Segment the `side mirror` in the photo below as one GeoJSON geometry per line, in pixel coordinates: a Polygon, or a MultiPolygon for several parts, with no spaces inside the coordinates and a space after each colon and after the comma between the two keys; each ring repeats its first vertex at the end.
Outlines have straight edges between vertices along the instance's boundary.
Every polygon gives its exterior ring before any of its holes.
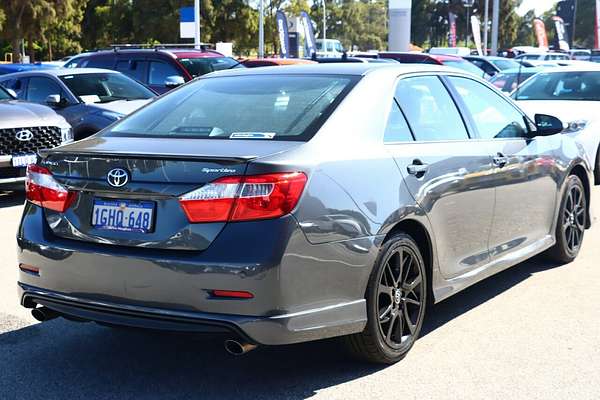
{"type": "Polygon", "coordinates": [[[537,136],[547,136],[559,133],[563,131],[563,124],[561,120],[553,116],[542,114],[536,114],[534,117],[537,130],[536,133],[537,136]]]}
{"type": "Polygon", "coordinates": [[[58,94],[52,94],[47,96],[45,101],[47,105],[51,106],[52,107],[57,107],[61,106],[63,102],[62,101],[61,96],[58,94]]]}
{"type": "Polygon", "coordinates": [[[176,75],[172,76],[168,76],[165,81],[165,86],[169,88],[174,88],[181,85],[185,83],[185,81],[183,77],[176,75]]]}
{"type": "Polygon", "coordinates": [[[16,99],[17,97],[18,99],[18,96],[16,92],[12,89],[8,88],[5,88],[6,92],[8,92],[12,97],[16,99]]]}

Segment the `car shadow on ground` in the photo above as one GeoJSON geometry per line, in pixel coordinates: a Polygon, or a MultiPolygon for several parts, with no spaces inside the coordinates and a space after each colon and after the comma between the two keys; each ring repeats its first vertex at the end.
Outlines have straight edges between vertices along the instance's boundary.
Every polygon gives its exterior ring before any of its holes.
{"type": "Polygon", "coordinates": [[[22,191],[6,191],[0,190],[0,208],[10,207],[14,206],[21,205],[25,202],[25,193],[22,191]]]}
{"type": "MultiPolygon", "coordinates": [[[[0,397],[4,399],[31,398],[60,399],[120,399],[124,398],[165,399],[213,398],[220,399],[296,399],[309,397],[323,389],[373,374],[386,367],[365,364],[349,359],[337,341],[333,340],[275,347],[262,347],[241,357],[229,356],[223,349],[223,341],[226,337],[183,335],[108,328],[89,323],[76,323],[58,319],[27,327],[26,321],[12,322],[17,326],[26,326],[0,335],[0,397]]],[[[534,260],[514,267],[480,283],[431,308],[423,330],[425,335],[464,313],[498,295],[534,274],[556,266],[534,260]]]]}

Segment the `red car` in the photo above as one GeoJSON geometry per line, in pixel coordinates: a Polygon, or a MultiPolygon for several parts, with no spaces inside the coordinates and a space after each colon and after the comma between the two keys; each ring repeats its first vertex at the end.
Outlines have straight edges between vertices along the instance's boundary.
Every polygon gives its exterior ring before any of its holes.
{"type": "Polygon", "coordinates": [[[487,78],[487,74],[481,69],[469,62],[458,56],[448,55],[435,55],[424,53],[394,52],[380,52],[378,57],[383,58],[393,59],[402,63],[420,63],[429,64],[444,65],[460,69],[480,77],[487,78]]]}

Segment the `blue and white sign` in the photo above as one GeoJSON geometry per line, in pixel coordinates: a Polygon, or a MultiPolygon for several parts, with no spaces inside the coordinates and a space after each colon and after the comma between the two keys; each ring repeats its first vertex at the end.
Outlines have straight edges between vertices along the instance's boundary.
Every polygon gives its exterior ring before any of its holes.
{"type": "Polygon", "coordinates": [[[180,38],[195,38],[194,28],[195,26],[194,7],[181,7],[180,10],[180,38]]]}

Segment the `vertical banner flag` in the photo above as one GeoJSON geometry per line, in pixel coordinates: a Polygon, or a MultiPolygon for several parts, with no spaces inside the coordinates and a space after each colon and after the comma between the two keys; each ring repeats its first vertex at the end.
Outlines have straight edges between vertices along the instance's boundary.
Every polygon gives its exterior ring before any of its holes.
{"type": "Polygon", "coordinates": [[[194,31],[195,27],[194,6],[190,7],[184,7],[180,8],[180,38],[195,38],[195,33],[194,31]]]}
{"type": "Polygon", "coordinates": [[[596,0],[595,17],[595,44],[594,48],[596,49],[600,48],[600,0],[596,0]]]}
{"type": "Polygon", "coordinates": [[[557,2],[556,9],[556,16],[562,18],[563,22],[564,31],[566,32],[565,39],[571,47],[573,43],[573,32],[575,16],[575,0],[563,0],[557,2]]]}
{"type": "Polygon", "coordinates": [[[555,36],[555,43],[560,50],[567,51],[570,49],[567,36],[564,25],[563,19],[557,16],[551,17],[554,22],[556,35],[555,36]]]}
{"type": "Polygon", "coordinates": [[[311,19],[307,12],[301,10],[300,17],[302,21],[305,40],[305,45],[307,52],[307,56],[312,57],[313,54],[317,53],[314,31],[311,19]]]}
{"type": "Polygon", "coordinates": [[[450,12],[448,17],[449,23],[449,38],[448,36],[449,47],[456,47],[457,36],[456,35],[456,14],[450,12]]]}
{"type": "Polygon", "coordinates": [[[471,25],[473,36],[477,51],[479,56],[483,55],[482,47],[482,43],[481,32],[480,23],[479,19],[475,16],[471,16],[471,25]]]}
{"type": "Polygon", "coordinates": [[[276,13],[276,20],[279,39],[280,45],[280,57],[284,58],[288,58],[290,54],[289,51],[289,39],[288,30],[287,19],[283,11],[279,10],[276,13]]]}
{"type": "Polygon", "coordinates": [[[539,49],[548,49],[548,41],[544,21],[539,18],[535,18],[533,21],[534,32],[536,37],[539,49]]]}

